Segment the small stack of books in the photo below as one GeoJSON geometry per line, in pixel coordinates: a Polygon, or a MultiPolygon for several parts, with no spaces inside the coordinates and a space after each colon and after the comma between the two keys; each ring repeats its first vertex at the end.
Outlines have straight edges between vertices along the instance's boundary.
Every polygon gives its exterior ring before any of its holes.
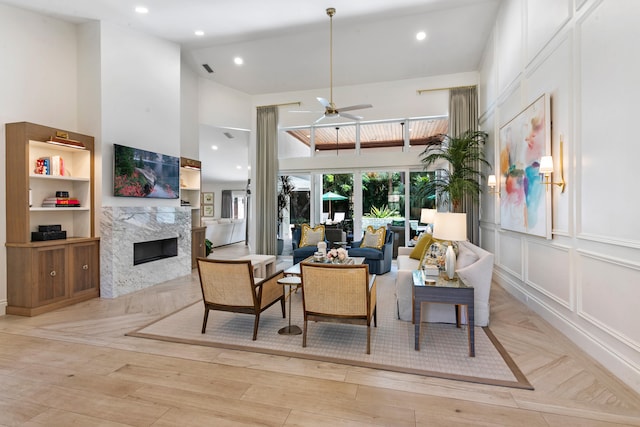
{"type": "Polygon", "coordinates": [[[34,173],[42,175],[46,175],[61,176],[67,175],[64,165],[64,161],[62,157],[57,155],[49,157],[42,157],[36,160],[36,167],[34,173]]]}
{"type": "Polygon", "coordinates": [[[48,197],[43,200],[42,207],[81,207],[80,201],[76,198],[62,197],[48,197]]]}

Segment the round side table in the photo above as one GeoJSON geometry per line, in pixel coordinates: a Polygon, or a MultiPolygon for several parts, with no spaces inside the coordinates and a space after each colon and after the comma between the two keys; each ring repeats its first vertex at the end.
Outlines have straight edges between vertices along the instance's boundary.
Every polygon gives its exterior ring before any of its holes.
{"type": "Polygon", "coordinates": [[[279,334],[284,335],[298,335],[302,333],[302,331],[299,327],[295,325],[291,325],[291,318],[292,314],[291,309],[291,291],[294,286],[298,287],[301,283],[301,278],[296,276],[289,276],[278,279],[278,283],[284,286],[289,286],[289,324],[278,331],[279,334]]]}

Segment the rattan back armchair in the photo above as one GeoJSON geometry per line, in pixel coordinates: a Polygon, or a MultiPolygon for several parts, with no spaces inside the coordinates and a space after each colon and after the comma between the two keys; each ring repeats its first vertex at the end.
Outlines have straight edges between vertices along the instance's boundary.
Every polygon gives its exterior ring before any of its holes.
{"type": "Polygon", "coordinates": [[[366,353],[370,355],[371,320],[377,327],[376,298],[376,275],[370,275],[367,264],[355,265],[326,264],[307,262],[302,262],[301,267],[304,321],[303,334],[303,347],[306,347],[307,328],[308,320],[359,324],[367,326],[367,346],[366,353]]]}
{"type": "Polygon", "coordinates": [[[269,277],[262,279],[254,279],[252,266],[250,260],[212,260],[198,257],[197,261],[204,306],[204,316],[202,328],[202,333],[205,333],[210,310],[216,310],[250,314],[255,316],[253,335],[253,340],[257,340],[257,333],[261,311],[262,312],[280,300],[283,317],[285,317],[285,300],[284,287],[276,282],[285,275],[280,270],[269,277]]]}

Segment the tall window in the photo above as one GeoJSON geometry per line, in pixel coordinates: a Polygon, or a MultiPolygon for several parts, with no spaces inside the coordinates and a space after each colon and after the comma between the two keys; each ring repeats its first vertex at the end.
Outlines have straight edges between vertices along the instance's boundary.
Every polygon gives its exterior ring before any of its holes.
{"type": "Polygon", "coordinates": [[[433,172],[410,172],[410,220],[416,225],[420,218],[422,208],[434,209],[436,205],[435,191],[428,191],[427,184],[434,179],[435,173],[433,172]]]}
{"type": "Polygon", "coordinates": [[[392,221],[404,219],[405,183],[405,176],[404,172],[366,172],[361,174],[362,180],[362,210],[363,214],[362,225],[363,231],[369,225],[376,227],[384,226],[392,221]]]}

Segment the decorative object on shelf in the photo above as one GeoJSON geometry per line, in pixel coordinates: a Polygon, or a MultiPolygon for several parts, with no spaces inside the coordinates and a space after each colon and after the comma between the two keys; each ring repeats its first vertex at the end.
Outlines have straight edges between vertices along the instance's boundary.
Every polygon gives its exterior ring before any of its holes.
{"type": "Polygon", "coordinates": [[[38,232],[31,232],[32,241],[40,241],[57,240],[66,239],[66,231],[62,230],[62,226],[58,224],[54,225],[38,225],[38,232]]]}
{"type": "Polygon", "coordinates": [[[447,248],[445,256],[445,270],[448,278],[453,280],[455,272],[456,256],[453,247],[453,241],[464,241],[467,239],[466,230],[466,214],[462,213],[437,213],[434,220],[434,238],[451,242],[447,248]]]}
{"type": "Polygon", "coordinates": [[[545,156],[541,157],[539,171],[544,177],[544,181],[541,183],[547,185],[547,189],[552,185],[556,185],[560,187],[561,193],[563,193],[566,185],[563,175],[563,135],[560,135],[559,148],[559,171],[558,173],[560,178],[560,182],[551,182],[551,174],[554,173],[553,158],[552,156],[545,156]]]}

